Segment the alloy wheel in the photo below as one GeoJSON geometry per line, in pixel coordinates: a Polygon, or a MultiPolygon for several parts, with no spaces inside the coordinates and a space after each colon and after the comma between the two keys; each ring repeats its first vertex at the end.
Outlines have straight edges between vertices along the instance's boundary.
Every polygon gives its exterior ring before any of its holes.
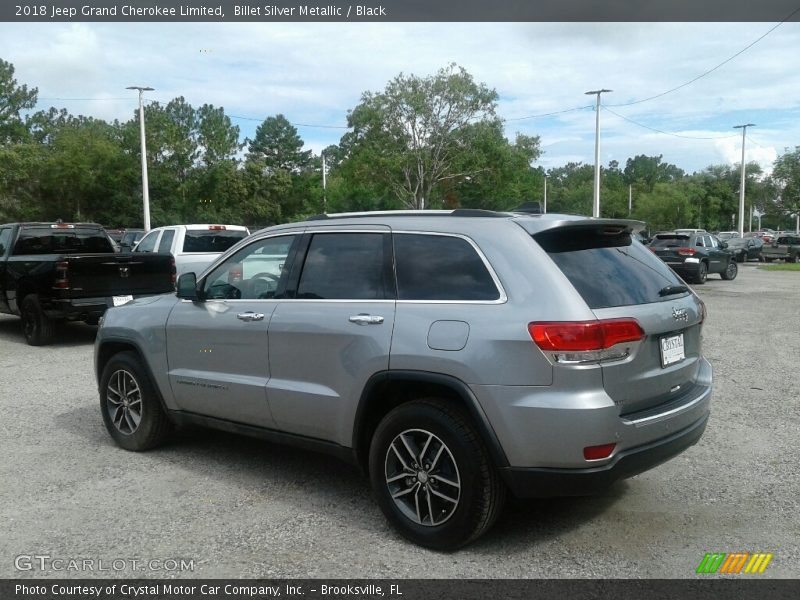
{"type": "Polygon", "coordinates": [[[395,506],[410,520],[419,525],[430,527],[441,525],[453,515],[458,507],[461,496],[461,481],[458,467],[452,453],[443,441],[433,433],[420,429],[408,429],[397,435],[387,449],[385,460],[385,481],[395,506]]]}
{"type": "Polygon", "coordinates": [[[130,435],[138,429],[142,416],[142,396],[141,389],[132,373],[126,370],[121,369],[114,372],[109,379],[106,390],[106,405],[110,419],[117,430],[123,434],[130,435]]]}

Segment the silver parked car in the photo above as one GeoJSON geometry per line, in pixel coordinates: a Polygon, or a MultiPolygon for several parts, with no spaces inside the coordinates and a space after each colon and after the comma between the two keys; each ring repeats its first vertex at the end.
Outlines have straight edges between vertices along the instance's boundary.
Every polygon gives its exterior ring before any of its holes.
{"type": "Polygon", "coordinates": [[[643,224],[634,221],[467,210],[332,215],[265,229],[239,242],[214,262],[199,281],[192,272],[179,278],[177,294],[137,300],[108,311],[97,335],[95,359],[102,415],[110,435],[125,449],[141,452],[165,441],[174,424],[197,424],[327,451],[360,464],[368,472],[380,508],[401,534],[426,547],[451,550],[474,540],[493,525],[508,491],[521,497],[588,494],[657,465],[698,442],[707,424],[712,387],[712,369],[700,352],[704,305],[663,262],[630,235],[643,224]]]}

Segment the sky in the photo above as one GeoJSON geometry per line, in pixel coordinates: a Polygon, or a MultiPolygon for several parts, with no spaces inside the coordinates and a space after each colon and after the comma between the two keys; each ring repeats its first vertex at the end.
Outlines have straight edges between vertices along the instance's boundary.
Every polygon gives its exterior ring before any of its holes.
{"type": "Polygon", "coordinates": [[[263,118],[281,113],[295,124],[308,149],[318,152],[345,134],[346,117],[364,91],[379,91],[400,72],[426,77],[453,61],[498,93],[497,114],[506,120],[506,134],[512,141],[516,133],[540,136],[543,153],[535,165],[548,169],[572,162],[594,163],[595,120],[594,97],[583,92],[604,88],[614,90],[602,96],[600,161],[605,165],[641,154],[658,155],[690,173],[714,164],[738,164],[741,159],[742,135],[733,126],[747,123],[746,162],[757,161],[768,173],[776,157],[800,144],[800,22],[786,22],[734,58],[730,58],[775,27],[773,23],[50,23],[0,23],[0,58],[15,64],[17,81],[39,89],[39,109],[66,108],[71,113],[112,120],[132,118],[138,102],[137,93],[124,88],[133,85],[154,87],[144,98],[165,102],[181,95],[196,108],[205,103],[223,106],[244,137],[252,137],[263,118]],[[729,59],[727,63],[691,84],[649,101],[629,104],[685,84],[729,59]]]}

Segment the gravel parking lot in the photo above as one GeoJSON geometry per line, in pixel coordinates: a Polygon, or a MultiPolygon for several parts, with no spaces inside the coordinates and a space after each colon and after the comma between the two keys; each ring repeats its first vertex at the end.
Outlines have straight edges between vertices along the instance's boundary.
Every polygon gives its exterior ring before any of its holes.
{"type": "Polygon", "coordinates": [[[706,552],[771,552],[775,555],[764,577],[800,577],[800,485],[797,444],[800,427],[800,272],[766,272],[748,263],[732,283],[713,276],[697,290],[710,310],[704,333],[705,352],[715,368],[715,392],[711,421],[702,442],[669,463],[620,484],[598,497],[510,503],[494,530],[478,542],[454,554],[433,553],[404,541],[391,531],[371,498],[367,479],[355,469],[332,458],[216,432],[184,431],[168,446],[142,455],[115,448],[101,422],[92,367],[93,327],[70,324],[54,346],[37,348],[25,345],[17,318],[0,316],[0,523],[0,577],[82,576],[227,577],[333,577],[444,578],[607,577],[690,578],[706,552]],[[63,558],[95,559],[194,560],[194,570],[98,571],[17,570],[14,557],[34,554],[63,558]]]}

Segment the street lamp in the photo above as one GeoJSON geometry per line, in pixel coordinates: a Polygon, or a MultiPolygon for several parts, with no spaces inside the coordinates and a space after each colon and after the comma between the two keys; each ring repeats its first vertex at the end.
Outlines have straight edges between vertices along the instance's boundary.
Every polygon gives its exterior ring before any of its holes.
{"type": "Polygon", "coordinates": [[[600,217],[600,177],[599,154],[599,137],[600,131],[599,126],[600,94],[612,92],[614,90],[603,89],[598,90],[584,92],[587,95],[596,95],[596,127],[595,150],[595,166],[594,181],[593,204],[593,210],[592,217],[600,217]]]}
{"type": "Polygon", "coordinates": [[[144,218],[144,229],[147,233],[150,229],[149,191],[148,184],[147,164],[146,155],[145,130],[143,103],[143,92],[148,91],[154,91],[153,87],[130,86],[125,89],[139,91],[139,111],[140,131],[141,153],[142,175],[143,204],[144,218]]]}
{"type": "Polygon", "coordinates": [[[740,190],[739,209],[739,214],[738,229],[740,237],[744,237],[744,213],[745,191],[745,138],[747,127],[755,126],[755,124],[749,123],[747,124],[734,126],[734,128],[738,128],[742,129],[742,149],[741,172],[740,190]]]}

